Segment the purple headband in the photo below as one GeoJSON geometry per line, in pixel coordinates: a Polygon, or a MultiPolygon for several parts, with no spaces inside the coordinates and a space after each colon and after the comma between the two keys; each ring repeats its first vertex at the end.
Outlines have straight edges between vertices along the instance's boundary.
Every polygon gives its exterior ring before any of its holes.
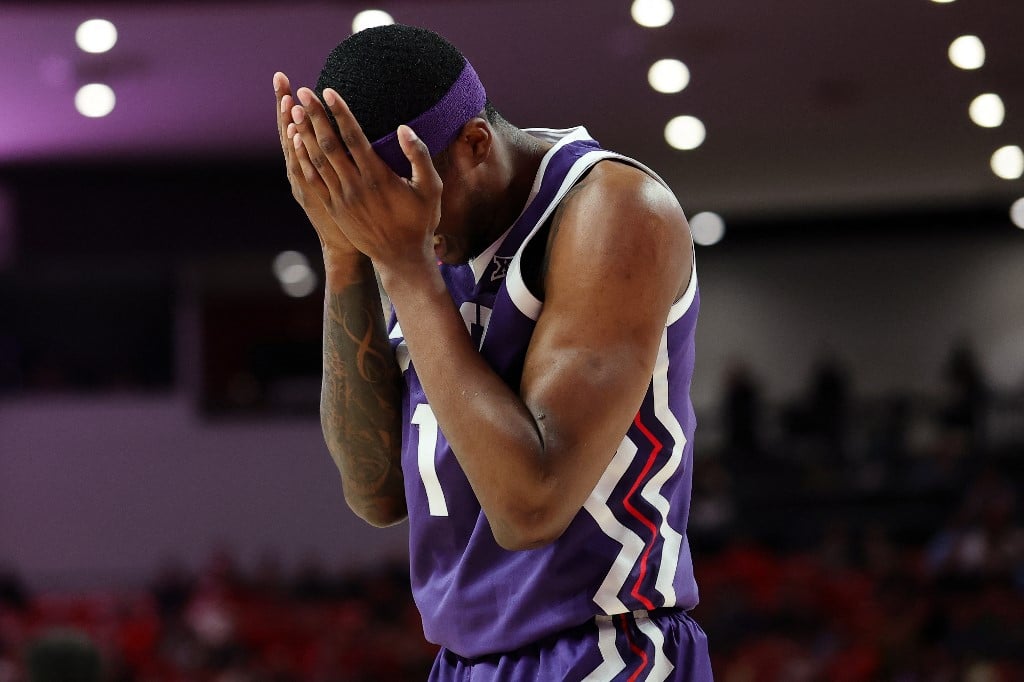
{"type": "MultiPolygon", "coordinates": [[[[407,123],[427,147],[432,158],[451,144],[467,121],[478,115],[486,105],[486,92],[476,72],[467,59],[464,69],[445,95],[432,107],[407,123]]],[[[400,146],[396,130],[372,143],[372,147],[388,166],[399,175],[407,178],[411,177],[411,166],[400,146]]]]}

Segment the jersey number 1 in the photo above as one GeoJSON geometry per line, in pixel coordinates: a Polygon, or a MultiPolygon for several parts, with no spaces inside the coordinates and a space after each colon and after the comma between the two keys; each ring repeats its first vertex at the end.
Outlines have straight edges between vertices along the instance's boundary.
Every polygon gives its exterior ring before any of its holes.
{"type": "Polygon", "coordinates": [[[429,512],[431,516],[448,516],[447,506],[437,473],[435,458],[439,431],[437,420],[429,405],[421,403],[415,409],[410,423],[419,426],[419,435],[417,455],[419,473],[423,482],[427,496],[429,512]]]}

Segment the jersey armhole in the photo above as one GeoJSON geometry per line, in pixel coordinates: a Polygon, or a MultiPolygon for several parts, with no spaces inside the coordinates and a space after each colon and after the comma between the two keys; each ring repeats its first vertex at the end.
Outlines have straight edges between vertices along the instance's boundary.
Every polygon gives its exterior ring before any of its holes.
{"type": "MultiPolygon", "coordinates": [[[[576,176],[568,186],[563,188],[550,210],[546,212],[541,222],[526,238],[518,250],[509,270],[505,283],[510,297],[520,311],[536,322],[543,307],[543,297],[531,288],[523,268],[523,260],[529,256],[531,262],[540,257],[542,263],[546,256],[548,247],[547,241],[550,237],[552,218],[566,193],[580,181],[599,163],[606,160],[621,163],[635,168],[648,175],[671,192],[671,189],[665,181],[650,168],[635,159],[602,150],[600,158],[594,160],[576,176]],[[537,254],[537,243],[533,240],[538,236],[542,237],[545,244],[544,252],[537,254]]],[[[666,322],[666,327],[678,321],[689,309],[696,295],[697,279],[695,256],[695,251],[692,258],[691,271],[688,284],[682,295],[671,305],[666,322]]],[[[543,276],[537,272],[530,272],[531,277],[543,276]]]]}

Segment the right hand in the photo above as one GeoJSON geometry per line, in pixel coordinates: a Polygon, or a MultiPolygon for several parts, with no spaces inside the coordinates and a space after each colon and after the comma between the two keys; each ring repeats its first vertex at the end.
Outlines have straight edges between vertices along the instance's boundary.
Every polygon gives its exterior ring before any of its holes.
{"type": "Polygon", "coordinates": [[[292,117],[292,108],[296,103],[290,89],[290,82],[285,74],[276,72],[273,79],[277,103],[277,118],[280,141],[286,164],[287,175],[294,198],[302,208],[318,234],[324,254],[325,261],[337,258],[358,258],[362,255],[351,243],[331,216],[322,197],[328,194],[327,188],[313,167],[304,146],[297,151],[291,140],[295,133],[295,124],[292,117]]]}

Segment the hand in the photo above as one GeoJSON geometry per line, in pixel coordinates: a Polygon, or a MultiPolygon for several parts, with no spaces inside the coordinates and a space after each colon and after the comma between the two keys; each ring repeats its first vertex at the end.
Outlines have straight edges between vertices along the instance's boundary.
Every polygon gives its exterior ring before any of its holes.
{"type": "MultiPolygon", "coordinates": [[[[319,191],[307,178],[306,168],[312,171],[312,166],[303,146],[297,150],[290,139],[296,136],[296,126],[292,118],[292,111],[294,100],[291,94],[289,81],[285,74],[279,72],[274,75],[273,81],[277,102],[277,116],[279,136],[286,164],[287,174],[293,196],[303,209],[319,236],[325,258],[357,256],[358,252],[334,221],[320,197],[319,191]]],[[[314,170],[310,175],[322,185],[314,170]]]]}
{"type": "Polygon", "coordinates": [[[433,262],[433,233],[439,223],[442,182],[432,162],[427,147],[407,125],[398,128],[399,143],[412,167],[412,179],[406,179],[393,172],[376,153],[344,101],[334,89],[326,89],[322,95],[338,125],[344,145],[339,140],[319,99],[306,87],[296,92],[303,106],[292,107],[291,116],[297,131],[292,138],[293,148],[303,174],[304,185],[314,191],[330,216],[353,245],[378,265],[389,267],[433,262]]]}

